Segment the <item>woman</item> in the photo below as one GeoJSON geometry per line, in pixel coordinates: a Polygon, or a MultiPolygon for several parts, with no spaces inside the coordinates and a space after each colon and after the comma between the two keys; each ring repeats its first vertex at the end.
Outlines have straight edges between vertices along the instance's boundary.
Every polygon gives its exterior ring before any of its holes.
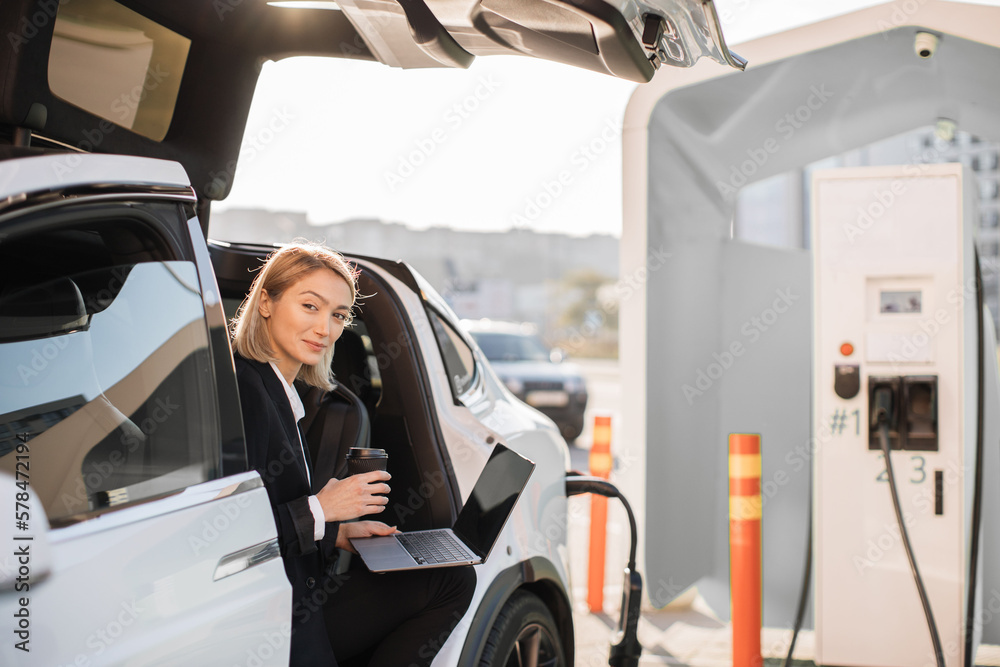
{"type": "Polygon", "coordinates": [[[333,387],[330,367],[335,342],[351,319],[356,296],[356,273],[341,255],[319,245],[294,243],[271,254],[263,266],[232,323],[233,345],[249,464],[261,474],[274,512],[285,569],[293,588],[291,666],[336,666],[335,653],[342,659],[374,649],[371,665],[428,665],[440,644],[428,651],[427,637],[446,637],[470,603],[476,580],[471,568],[407,572],[391,577],[355,570],[330,578],[337,548],[352,550],[349,538],[392,534],[396,529],[378,521],[340,522],[385,510],[390,474],[378,471],[328,481],[316,495],[310,495],[311,462],[297,423],[305,411],[293,385],[295,379],[328,390],[333,387]]]}

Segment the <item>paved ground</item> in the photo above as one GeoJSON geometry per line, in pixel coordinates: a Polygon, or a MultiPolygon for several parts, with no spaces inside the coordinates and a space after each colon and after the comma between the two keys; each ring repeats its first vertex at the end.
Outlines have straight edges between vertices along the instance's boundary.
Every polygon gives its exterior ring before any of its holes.
{"type": "MultiPolygon", "coordinates": [[[[643,646],[643,653],[639,663],[640,667],[651,667],[657,665],[688,665],[694,667],[728,667],[732,666],[731,647],[731,628],[700,610],[696,599],[694,604],[652,612],[644,612],[639,628],[639,639],[643,646]]],[[[617,619],[612,619],[607,613],[589,614],[585,604],[579,604],[574,617],[577,634],[576,648],[577,652],[576,667],[595,667],[607,665],[608,647],[617,619]]],[[[787,653],[791,630],[766,628],[762,632],[762,652],[766,667],[780,667],[787,653]]],[[[802,631],[797,641],[792,666],[797,667],[813,665],[814,645],[812,631],[802,631]]],[[[980,645],[975,665],[995,667],[1000,664],[1000,646],[980,645]]]]}
{"type": "MultiPolygon", "coordinates": [[[[614,522],[614,512],[610,512],[603,613],[590,613],[587,604],[587,573],[590,496],[570,498],[570,541],[572,592],[574,600],[574,622],[576,633],[576,667],[602,667],[607,665],[609,646],[617,625],[621,592],[622,570],[627,559],[628,543],[627,527],[614,522]]],[[[639,639],[644,649],[639,666],[671,665],[698,667],[728,667],[732,665],[730,624],[719,621],[692,588],[663,610],[652,609],[646,601],[639,627],[639,639]]],[[[766,667],[780,667],[786,655],[791,637],[790,629],[765,628],[762,632],[762,652],[766,667]]],[[[803,631],[797,638],[792,667],[813,666],[814,638],[812,631],[803,631]]],[[[1000,667],[1000,646],[980,645],[975,665],[1000,667]]],[[[586,461],[587,449],[575,447],[571,454],[574,460],[586,461]]],[[[644,581],[644,594],[647,600],[657,587],[655,582],[644,581]]]]}

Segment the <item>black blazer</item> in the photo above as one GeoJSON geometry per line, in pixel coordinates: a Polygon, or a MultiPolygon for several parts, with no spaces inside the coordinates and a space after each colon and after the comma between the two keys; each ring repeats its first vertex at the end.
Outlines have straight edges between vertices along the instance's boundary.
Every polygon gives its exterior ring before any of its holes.
{"type": "MultiPolygon", "coordinates": [[[[283,385],[269,364],[247,359],[233,352],[241,405],[249,466],[261,475],[272,506],[285,570],[293,589],[291,665],[331,667],[337,665],[328,639],[322,607],[329,595],[324,574],[335,558],[335,544],[339,523],[328,522],[324,539],[317,543],[314,539],[314,519],[309,507],[310,484],[303,465],[302,453],[297,436],[298,426],[294,419],[283,385]]],[[[326,481],[314,480],[320,488],[326,481]]]]}

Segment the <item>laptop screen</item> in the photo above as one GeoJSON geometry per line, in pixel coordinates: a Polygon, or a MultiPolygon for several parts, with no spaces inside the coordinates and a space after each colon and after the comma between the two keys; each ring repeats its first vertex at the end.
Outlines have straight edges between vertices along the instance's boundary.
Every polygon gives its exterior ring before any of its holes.
{"type": "Polygon", "coordinates": [[[535,465],[534,463],[501,444],[497,444],[478,479],[453,528],[454,532],[479,556],[485,560],[508,518],[535,465]]]}

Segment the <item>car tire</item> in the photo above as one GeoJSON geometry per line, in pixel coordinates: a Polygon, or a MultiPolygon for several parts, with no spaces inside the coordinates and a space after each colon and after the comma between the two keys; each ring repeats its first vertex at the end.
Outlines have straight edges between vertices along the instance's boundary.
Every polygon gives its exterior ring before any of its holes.
{"type": "Polygon", "coordinates": [[[559,633],[551,613],[543,602],[534,594],[524,591],[517,591],[505,603],[491,631],[479,663],[479,667],[518,667],[522,665],[533,664],[539,667],[566,667],[566,661],[559,633]]]}

